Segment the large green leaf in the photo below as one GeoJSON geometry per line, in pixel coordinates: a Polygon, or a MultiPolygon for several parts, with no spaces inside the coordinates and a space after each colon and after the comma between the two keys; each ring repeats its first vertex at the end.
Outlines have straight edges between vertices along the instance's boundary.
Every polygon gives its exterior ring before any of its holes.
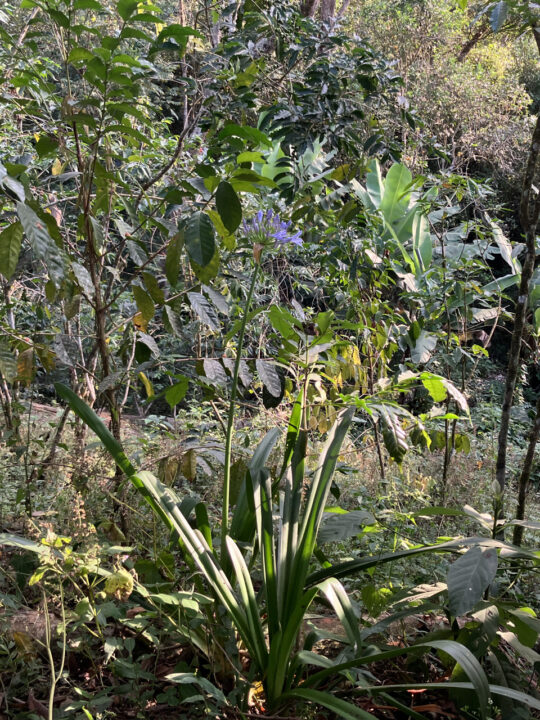
{"type": "Polygon", "coordinates": [[[414,345],[411,349],[411,358],[414,364],[424,365],[429,359],[433,353],[437,344],[437,337],[436,335],[425,330],[422,330],[416,340],[414,345]]]}
{"type": "Polygon", "coordinates": [[[330,578],[322,583],[319,587],[326,597],[330,605],[336,614],[345,630],[350,643],[354,652],[359,652],[362,645],[362,639],[360,631],[360,625],[358,617],[355,613],[346,590],[340,582],[334,578],[330,578]]]}
{"type": "Polygon", "coordinates": [[[395,163],[389,170],[384,181],[384,193],[379,208],[388,224],[392,226],[395,223],[407,212],[410,198],[410,186],[412,182],[412,176],[410,171],[404,165],[395,163]]]}
{"type": "Polygon", "coordinates": [[[251,578],[250,572],[240,551],[232,538],[226,537],[227,548],[238,583],[246,615],[253,647],[254,647],[256,654],[253,659],[257,661],[258,666],[262,671],[266,667],[267,649],[263,630],[260,617],[260,612],[255,592],[251,578]]]}
{"type": "Polygon", "coordinates": [[[197,292],[188,292],[188,296],[191,306],[201,322],[209,327],[212,331],[216,332],[220,329],[220,324],[218,316],[213,304],[203,295],[197,292]]]}
{"type": "Polygon", "coordinates": [[[20,536],[7,533],[0,533],[0,546],[6,546],[15,547],[24,550],[34,552],[37,554],[47,554],[50,549],[46,546],[36,542],[20,536]]]}
{"type": "Polygon", "coordinates": [[[188,220],[185,227],[185,237],[186,247],[189,257],[198,265],[204,267],[212,261],[216,249],[213,224],[209,216],[202,212],[196,212],[188,220]]]}
{"type": "Polygon", "coordinates": [[[50,277],[56,287],[59,288],[64,277],[64,260],[62,254],[55,244],[44,221],[40,219],[36,213],[26,204],[19,202],[17,204],[17,212],[25,233],[37,258],[43,262],[46,266],[50,277]]]}
{"type": "Polygon", "coordinates": [[[498,32],[501,28],[505,22],[508,16],[509,10],[509,5],[505,0],[501,0],[495,3],[491,10],[490,15],[490,22],[493,32],[498,32]]]}
{"type": "Polygon", "coordinates": [[[370,201],[374,210],[375,209],[379,208],[384,194],[384,183],[379,162],[375,160],[370,165],[366,180],[366,191],[367,198],[362,192],[360,195],[361,199],[370,201]]]}
{"type": "Polygon", "coordinates": [[[477,546],[471,548],[451,565],[447,577],[450,613],[455,616],[462,615],[471,610],[481,599],[484,592],[494,579],[497,570],[498,562],[497,551],[493,548],[484,548],[477,546]]]}
{"type": "Polygon", "coordinates": [[[23,231],[22,226],[20,222],[15,222],[7,226],[0,234],[0,273],[9,281],[16,269],[19,257],[21,246],[23,231]]]}
{"type": "Polygon", "coordinates": [[[145,321],[149,322],[154,317],[155,311],[155,306],[151,297],[143,288],[138,285],[133,285],[132,288],[133,295],[138,309],[145,321]]]}
{"type": "Polygon", "coordinates": [[[316,539],[322,519],[339,453],[355,412],[355,408],[349,408],[340,412],[334,425],[328,434],[328,438],[318,459],[318,464],[307,496],[302,520],[297,530],[298,504],[301,491],[300,483],[293,483],[290,475],[288,479],[288,489],[291,517],[284,517],[284,522],[292,525],[293,534],[289,536],[290,544],[283,559],[286,569],[280,578],[280,595],[283,599],[283,617],[292,616],[304,592],[304,584],[316,543],[316,539]]]}
{"type": "Polygon", "coordinates": [[[398,464],[402,462],[404,456],[408,450],[407,436],[402,424],[400,413],[395,411],[391,406],[383,404],[377,405],[377,412],[379,413],[381,429],[384,443],[386,448],[390,455],[398,464]]]}
{"type": "Polygon", "coordinates": [[[242,219],[242,209],[240,201],[235,191],[230,183],[224,181],[219,183],[216,193],[216,204],[218,212],[225,227],[232,234],[238,227],[242,219]]]}
{"type": "Polygon", "coordinates": [[[184,245],[184,234],[179,231],[169,242],[165,262],[165,271],[167,279],[172,286],[174,286],[178,280],[180,269],[180,262],[181,252],[184,245]]]}
{"type": "Polygon", "coordinates": [[[415,257],[423,272],[429,268],[432,258],[433,249],[431,237],[429,230],[429,224],[426,216],[417,212],[414,218],[412,227],[413,239],[413,245],[415,257]]]}
{"type": "Polygon", "coordinates": [[[272,142],[261,130],[247,126],[240,126],[232,123],[226,125],[218,134],[218,139],[224,139],[228,137],[238,137],[252,142],[256,145],[265,145],[272,148],[272,142]]]}
{"type": "Polygon", "coordinates": [[[268,391],[273,397],[281,397],[282,391],[281,379],[277,371],[273,362],[258,358],[256,361],[256,368],[261,380],[268,391]]]}

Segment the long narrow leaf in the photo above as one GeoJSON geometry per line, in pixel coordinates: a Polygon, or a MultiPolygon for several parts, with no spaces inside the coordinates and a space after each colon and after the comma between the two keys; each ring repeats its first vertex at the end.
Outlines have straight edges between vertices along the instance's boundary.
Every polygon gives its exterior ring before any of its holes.
{"type": "Polygon", "coordinates": [[[277,576],[278,610],[281,618],[285,616],[286,599],[290,591],[290,580],[292,573],[292,567],[296,555],[298,543],[299,519],[301,500],[301,489],[294,486],[293,473],[291,466],[285,475],[285,489],[280,498],[280,519],[277,554],[277,576]]]}
{"type": "Polygon", "coordinates": [[[56,391],[61,398],[66,401],[71,408],[83,421],[99,438],[110,453],[121,470],[128,476],[133,475],[136,471],[128,459],[120,443],[117,441],[94,411],[69,388],[62,383],[56,382],[55,387],[56,391]]]}
{"type": "Polygon", "coordinates": [[[489,684],[484,671],[475,656],[464,646],[457,642],[450,640],[434,640],[429,643],[420,643],[412,646],[385,651],[362,656],[347,662],[336,665],[332,668],[319,671],[306,679],[305,685],[310,687],[319,685],[323,680],[345,670],[377,662],[381,662],[405,654],[416,651],[420,648],[427,652],[434,648],[442,651],[451,656],[460,666],[469,678],[478,698],[481,712],[484,718],[489,697],[489,684]]]}
{"type": "Polygon", "coordinates": [[[255,651],[254,659],[257,663],[260,672],[264,674],[267,664],[268,653],[260,618],[260,612],[249,571],[242,555],[232,538],[226,537],[227,548],[238,583],[246,614],[250,634],[249,645],[255,651]]]}
{"type": "Polygon", "coordinates": [[[475,545],[500,548],[502,557],[509,558],[516,558],[520,557],[538,561],[540,554],[534,551],[518,548],[510,544],[484,537],[475,536],[467,538],[462,538],[432,545],[427,545],[400,551],[360,558],[334,565],[328,568],[323,568],[309,575],[306,581],[306,588],[320,583],[331,576],[340,579],[382,564],[418,554],[431,553],[459,552],[462,548],[475,545]]]}
{"type": "Polygon", "coordinates": [[[264,580],[263,588],[265,593],[269,635],[270,643],[274,636],[280,629],[280,620],[277,595],[276,560],[275,554],[272,497],[272,490],[270,479],[261,475],[254,485],[255,510],[258,534],[258,542],[262,558],[262,564],[264,580]]]}
{"type": "Polygon", "coordinates": [[[303,394],[302,392],[294,403],[288,425],[285,446],[283,463],[279,475],[280,479],[284,475],[293,458],[293,454],[297,444],[298,438],[301,432],[303,415],[303,394]]]}
{"type": "Polygon", "coordinates": [[[166,487],[151,473],[142,471],[137,473],[125,455],[121,446],[110,433],[94,412],[66,386],[57,383],[56,388],[60,396],[67,401],[75,413],[96,433],[121,469],[127,474],[130,480],[169,528],[177,533],[186,552],[195,563],[217,596],[224,605],[235,623],[239,633],[249,651],[256,657],[260,656],[259,647],[252,645],[255,637],[249,624],[245,609],[239,602],[226,575],[220,567],[203,535],[192,528],[180,509],[178,499],[171,488],[166,487]]]}
{"type": "MultiPolygon", "coordinates": [[[[473,683],[465,682],[456,682],[451,681],[442,683],[420,683],[378,686],[370,686],[357,688],[357,692],[368,692],[372,693],[385,692],[389,690],[425,689],[429,691],[456,689],[461,690],[461,689],[475,691],[475,687],[473,683]]],[[[523,692],[504,686],[489,684],[489,690],[491,695],[498,695],[515,700],[524,704],[536,710],[540,710],[540,701],[536,698],[523,692]]]]}
{"type": "Polygon", "coordinates": [[[267,681],[269,700],[276,699],[282,695],[289,669],[289,663],[293,647],[296,641],[302,626],[304,616],[306,612],[317,593],[317,588],[312,588],[303,594],[289,616],[286,617],[286,623],[279,641],[273,642],[270,649],[270,655],[268,667],[268,677],[267,681]]]}
{"type": "Polygon", "coordinates": [[[291,565],[288,581],[292,589],[296,588],[295,592],[289,591],[284,610],[286,614],[291,612],[298,602],[303,590],[300,584],[305,582],[316,541],[317,535],[330,489],[331,482],[341,447],[355,412],[355,408],[350,408],[341,412],[329,435],[320,457],[319,464],[314,476],[307,499],[302,523],[299,533],[299,539],[298,548],[295,554],[294,561],[291,565]]]}
{"type": "Polygon", "coordinates": [[[344,628],[351,643],[355,651],[358,652],[362,644],[362,639],[359,626],[359,620],[355,614],[347,592],[341,583],[334,578],[330,578],[319,586],[331,605],[344,628]]]}
{"type": "MultiPolygon", "coordinates": [[[[256,524],[253,510],[250,506],[249,501],[248,484],[247,479],[243,483],[231,522],[230,531],[230,536],[238,541],[248,543],[253,540],[256,524]]],[[[280,435],[280,431],[277,427],[267,433],[257,447],[249,464],[248,471],[252,480],[256,479],[263,470],[268,458],[280,435]]]]}
{"type": "Polygon", "coordinates": [[[278,598],[278,610],[281,618],[285,616],[286,600],[290,591],[290,580],[298,545],[300,509],[302,498],[306,453],[307,455],[307,432],[303,428],[306,424],[304,401],[302,392],[300,398],[295,405],[289,426],[288,439],[294,440],[294,447],[289,452],[291,459],[291,463],[285,475],[285,489],[283,494],[280,498],[280,523],[277,552],[278,598]]]}
{"type": "Polygon", "coordinates": [[[325,707],[335,713],[337,717],[347,720],[371,720],[377,716],[370,713],[329,693],[311,689],[296,688],[284,694],[283,699],[294,698],[300,699],[318,705],[325,707]]]}

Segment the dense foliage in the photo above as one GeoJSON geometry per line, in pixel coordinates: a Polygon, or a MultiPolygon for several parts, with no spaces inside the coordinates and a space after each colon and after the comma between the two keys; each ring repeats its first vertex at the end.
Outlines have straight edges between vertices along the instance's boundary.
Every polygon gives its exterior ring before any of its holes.
{"type": "Polygon", "coordinates": [[[0,434],[0,718],[192,717],[535,718],[540,710],[535,673],[540,632],[534,482],[538,478],[540,277],[536,264],[540,215],[539,17],[533,2],[412,1],[316,2],[156,3],[136,0],[26,0],[0,8],[0,151],[0,434]]]}

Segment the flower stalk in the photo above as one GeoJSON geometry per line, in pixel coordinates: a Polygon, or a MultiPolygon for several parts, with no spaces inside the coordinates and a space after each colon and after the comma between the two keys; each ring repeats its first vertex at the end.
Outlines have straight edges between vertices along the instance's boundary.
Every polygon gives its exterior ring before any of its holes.
{"type": "Polygon", "coordinates": [[[260,262],[256,261],[247,297],[238,339],[235,363],[234,365],[226,431],[225,447],[223,493],[221,535],[221,562],[222,566],[227,564],[227,552],[226,539],[228,532],[230,493],[232,442],[234,431],[235,405],[237,393],[239,372],[241,360],[246,327],[255,287],[259,272],[260,262]]]}

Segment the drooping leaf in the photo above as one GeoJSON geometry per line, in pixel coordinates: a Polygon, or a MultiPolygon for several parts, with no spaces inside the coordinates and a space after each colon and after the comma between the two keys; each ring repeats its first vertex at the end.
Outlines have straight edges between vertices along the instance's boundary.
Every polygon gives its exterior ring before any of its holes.
{"type": "Polygon", "coordinates": [[[256,365],[257,371],[264,385],[272,396],[277,397],[281,397],[282,389],[281,379],[274,365],[271,361],[265,360],[258,358],[256,361],[256,365]]]}
{"type": "Polygon", "coordinates": [[[160,286],[156,277],[153,273],[149,272],[143,272],[142,276],[145,286],[153,301],[158,305],[162,305],[165,300],[164,292],[160,286]]]}
{"type": "Polygon", "coordinates": [[[328,692],[301,687],[295,688],[287,692],[287,695],[292,698],[297,698],[326,708],[332,712],[334,716],[346,720],[373,720],[376,716],[359,707],[340,698],[328,692]]]}
{"type": "Polygon", "coordinates": [[[433,248],[431,237],[429,230],[429,224],[426,216],[417,212],[414,218],[412,227],[413,239],[413,245],[416,257],[421,260],[421,267],[423,271],[428,269],[432,260],[433,248]]]}
{"type": "Polygon", "coordinates": [[[10,198],[15,199],[23,204],[25,200],[25,193],[24,186],[7,172],[6,167],[0,162],[0,186],[10,198]]]}
{"type": "Polygon", "coordinates": [[[155,357],[159,356],[160,352],[157,344],[153,337],[147,334],[142,332],[138,332],[137,337],[137,342],[142,344],[146,346],[155,357]]]}
{"type": "Polygon", "coordinates": [[[218,274],[220,265],[220,257],[218,248],[216,247],[214,254],[210,262],[203,266],[200,265],[192,259],[190,257],[190,265],[196,277],[205,285],[215,279],[218,274]]]}
{"type": "Polygon", "coordinates": [[[130,476],[135,473],[135,469],[128,460],[121,445],[113,436],[98,416],[69,388],[61,383],[55,383],[55,388],[59,396],[68,403],[71,408],[99,438],[110,453],[118,465],[126,475],[130,476]]]}
{"type": "Polygon", "coordinates": [[[90,274],[86,268],[81,264],[76,262],[72,262],[71,266],[74,274],[77,280],[78,285],[85,294],[90,301],[94,294],[94,288],[90,274]]]}
{"type": "Polygon", "coordinates": [[[510,267],[514,274],[520,272],[520,268],[517,259],[512,254],[512,245],[499,226],[495,223],[491,223],[494,240],[498,247],[502,258],[510,267]]]}
{"type": "Polygon", "coordinates": [[[212,331],[217,332],[220,327],[219,319],[215,309],[206,297],[200,293],[194,292],[188,292],[188,296],[190,304],[202,323],[208,326],[212,331]]]}
{"type": "Polygon", "coordinates": [[[242,219],[242,209],[240,201],[233,187],[227,182],[224,181],[219,183],[216,193],[216,204],[218,212],[224,225],[231,234],[238,228],[242,219]]]}
{"type": "Polygon", "coordinates": [[[8,344],[5,340],[0,340],[0,373],[5,377],[6,381],[10,383],[14,381],[17,375],[17,361],[8,344]]]}
{"type": "Polygon", "coordinates": [[[218,139],[224,139],[228,137],[239,137],[243,139],[250,140],[256,145],[265,145],[272,148],[272,142],[261,130],[247,126],[241,126],[234,124],[227,124],[218,134],[218,139]]]}
{"type": "Polygon", "coordinates": [[[445,400],[447,396],[446,388],[440,377],[426,374],[423,373],[420,377],[423,385],[428,391],[432,399],[436,402],[441,402],[445,400]]]}
{"type": "Polygon", "coordinates": [[[147,255],[145,251],[138,243],[133,240],[127,240],[126,245],[129,255],[132,261],[138,266],[144,265],[148,259],[147,255]]]}
{"type": "Polygon", "coordinates": [[[225,296],[220,292],[211,286],[207,285],[203,285],[202,290],[209,298],[219,311],[220,312],[227,316],[229,315],[229,305],[227,300],[225,296]]]}
{"type": "Polygon", "coordinates": [[[416,364],[425,364],[431,356],[437,344],[437,337],[434,333],[430,333],[422,329],[411,350],[411,359],[416,364]]]}
{"type": "Polygon", "coordinates": [[[484,548],[477,546],[471,548],[454,562],[448,571],[447,580],[450,612],[456,617],[469,612],[481,599],[484,592],[494,579],[497,570],[498,562],[497,551],[493,548],[484,548]]]}
{"type": "Polygon", "coordinates": [[[138,376],[142,383],[146,392],[148,400],[149,399],[155,396],[155,393],[151,382],[148,378],[144,372],[138,372],[138,376]]]}
{"type": "Polygon", "coordinates": [[[50,277],[58,289],[64,277],[64,260],[61,252],[54,242],[44,221],[40,219],[36,213],[26,204],[19,202],[17,204],[17,212],[25,233],[37,258],[43,262],[46,266],[50,277]]]}
{"type": "Polygon", "coordinates": [[[189,382],[187,377],[176,376],[177,382],[166,390],[165,394],[165,398],[172,410],[178,403],[182,401],[186,394],[188,388],[189,382]]]}
{"type": "Polygon", "coordinates": [[[324,516],[317,537],[317,544],[329,542],[341,541],[359,534],[365,525],[374,525],[376,521],[373,515],[369,512],[361,510],[342,513],[327,512],[324,516]]]}
{"type": "Polygon", "coordinates": [[[184,237],[183,233],[179,232],[170,240],[165,261],[165,272],[167,279],[172,286],[174,286],[178,280],[180,269],[180,261],[181,253],[184,243],[184,237]]]}
{"type": "Polygon", "coordinates": [[[389,406],[383,405],[379,405],[376,410],[379,414],[383,439],[386,448],[392,458],[399,464],[408,450],[407,437],[404,428],[402,427],[400,415],[389,406]]]}
{"type": "Polygon", "coordinates": [[[0,273],[8,280],[10,280],[17,266],[22,242],[23,229],[20,222],[15,222],[7,226],[0,234],[0,273]]]}
{"type": "Polygon", "coordinates": [[[132,291],[137,307],[145,321],[148,322],[154,317],[155,311],[155,306],[153,301],[149,294],[141,287],[137,285],[132,285],[132,291]]]}
{"type": "Polygon", "coordinates": [[[502,1],[496,3],[493,7],[490,14],[490,22],[493,32],[498,32],[501,28],[506,20],[509,12],[509,6],[505,0],[500,0],[502,1]]]}
{"type": "Polygon", "coordinates": [[[467,400],[463,393],[449,380],[447,378],[441,377],[441,381],[442,381],[449,395],[456,403],[460,409],[464,412],[469,412],[469,409],[467,400]]]}
{"type": "Polygon", "coordinates": [[[205,358],[203,362],[203,368],[206,377],[214,383],[218,385],[227,385],[227,376],[225,370],[220,362],[213,358],[205,358]]]}
{"type": "Polygon", "coordinates": [[[29,386],[33,379],[35,372],[35,362],[34,349],[31,347],[19,353],[17,360],[17,380],[25,386],[29,386]]]}
{"type": "Polygon", "coordinates": [[[185,238],[187,251],[191,260],[203,267],[210,263],[212,260],[216,249],[215,245],[214,228],[211,220],[208,215],[202,212],[196,212],[188,220],[185,227],[185,238]]]}

